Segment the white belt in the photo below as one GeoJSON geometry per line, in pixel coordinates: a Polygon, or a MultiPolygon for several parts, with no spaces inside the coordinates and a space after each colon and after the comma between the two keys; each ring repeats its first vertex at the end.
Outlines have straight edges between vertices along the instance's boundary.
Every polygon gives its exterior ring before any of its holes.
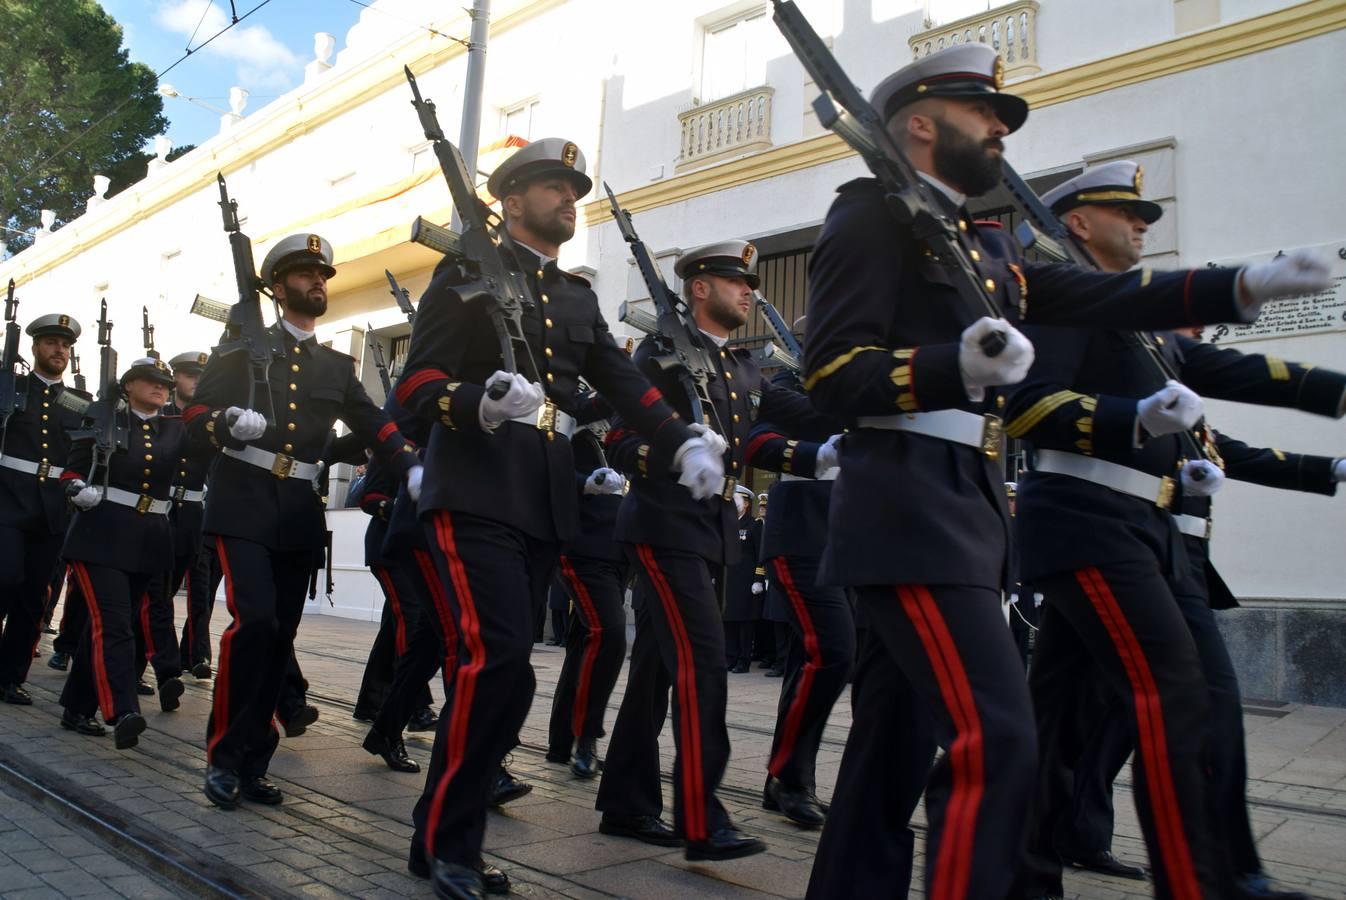
{"type": "Polygon", "coordinates": [[[1184,534],[1205,540],[1210,540],[1213,525],[1212,520],[1198,516],[1187,514],[1175,514],[1173,517],[1180,532],[1184,534]]]}
{"type": "Polygon", "coordinates": [[[59,478],[64,471],[62,467],[52,466],[44,462],[40,463],[9,456],[0,456],[0,467],[4,467],[31,475],[37,475],[39,479],[52,478],[59,478]]]}
{"type": "Polygon", "coordinates": [[[170,500],[158,500],[147,495],[134,493],[110,486],[102,490],[104,501],[132,508],[142,514],[149,513],[168,514],[171,504],[170,500]]]}
{"type": "Polygon", "coordinates": [[[314,481],[322,470],[319,464],[301,461],[287,455],[274,453],[249,445],[241,449],[225,448],[222,454],[268,471],[279,479],[292,478],[314,481]]]}
{"type": "Polygon", "coordinates": [[[1177,482],[1171,477],[1158,477],[1121,465],[1072,453],[1044,449],[1037,451],[1033,467],[1034,471],[1072,477],[1098,484],[1120,493],[1153,503],[1160,508],[1167,510],[1172,503],[1177,482]]]}
{"type": "Polygon", "coordinates": [[[179,487],[174,490],[173,499],[180,502],[191,502],[198,503],[203,502],[206,494],[206,490],[187,490],[179,487]]]}
{"type": "Polygon", "coordinates": [[[991,414],[981,415],[961,410],[950,409],[937,411],[883,416],[864,416],[858,418],[857,425],[861,428],[909,432],[977,448],[990,459],[997,459],[1000,454],[1002,423],[999,417],[991,414]]]}
{"type": "Polygon", "coordinates": [[[797,475],[786,473],[781,473],[779,479],[782,482],[813,481],[835,481],[840,471],[840,467],[832,467],[816,477],[812,477],[797,475]]]}
{"type": "Polygon", "coordinates": [[[548,432],[555,432],[569,438],[573,435],[576,429],[576,419],[558,408],[548,400],[533,413],[511,419],[511,421],[548,432]]]}

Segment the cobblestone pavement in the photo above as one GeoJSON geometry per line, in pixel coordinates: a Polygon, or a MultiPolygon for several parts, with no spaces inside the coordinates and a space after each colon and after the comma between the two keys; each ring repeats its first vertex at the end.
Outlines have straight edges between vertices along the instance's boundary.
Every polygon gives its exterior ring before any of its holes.
{"type": "MultiPolygon", "coordinates": [[[[149,728],[135,750],[118,752],[109,740],[76,736],[59,728],[57,699],[64,675],[45,666],[50,641],[45,639],[28,684],[35,706],[0,706],[0,895],[7,896],[303,896],[426,897],[431,891],[405,871],[411,808],[424,776],[393,773],[359,747],[367,728],[350,717],[374,624],[308,614],[300,627],[299,657],[322,717],[302,738],[283,739],[270,773],[287,795],[284,805],[225,812],[213,808],[201,793],[210,684],[190,678],[180,711],[165,714],[145,700],[149,728]]],[[[769,853],[733,862],[691,864],[676,852],[597,834],[596,787],[543,760],[546,720],[562,657],[560,649],[537,646],[534,656],[539,688],[511,768],[536,786],[532,793],[489,817],[486,855],[512,875],[516,895],[527,897],[802,897],[818,838],[759,808],[780,681],[752,673],[730,676],[729,719],[733,751],[721,796],[737,824],[767,839],[769,853]]],[[[1327,898],[1346,894],[1346,710],[1250,702],[1246,710],[1253,819],[1267,867],[1281,882],[1327,898]]],[[[832,718],[819,759],[819,791],[826,800],[834,781],[849,721],[848,698],[843,698],[832,718]]],[[[1100,900],[1147,897],[1144,884],[1071,872],[1067,896],[1100,900]]],[[[1130,798],[1128,771],[1118,789],[1115,852],[1124,859],[1144,863],[1145,854],[1130,798]]],[[[430,736],[408,734],[408,750],[424,764],[429,755],[430,736]]],[[[667,770],[671,768],[672,738],[667,728],[661,741],[667,770]]],[[[213,624],[217,635],[227,622],[221,604],[213,624]]],[[[609,728],[622,692],[620,683],[608,717],[609,728]]],[[[923,811],[915,822],[923,837],[923,811]]]]}

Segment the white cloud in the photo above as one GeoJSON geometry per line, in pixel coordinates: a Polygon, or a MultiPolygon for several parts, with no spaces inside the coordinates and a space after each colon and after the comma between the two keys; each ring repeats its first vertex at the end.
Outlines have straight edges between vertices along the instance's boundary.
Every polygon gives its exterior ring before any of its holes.
{"type": "MultiPolygon", "coordinates": [[[[201,52],[234,62],[240,85],[253,91],[260,89],[283,90],[293,85],[303,63],[263,25],[246,20],[219,36],[201,52]]],[[[219,4],[212,2],[208,10],[203,7],[208,0],[171,0],[159,8],[155,18],[161,26],[182,36],[185,40],[195,32],[194,47],[227,26],[230,20],[219,4]]]]}

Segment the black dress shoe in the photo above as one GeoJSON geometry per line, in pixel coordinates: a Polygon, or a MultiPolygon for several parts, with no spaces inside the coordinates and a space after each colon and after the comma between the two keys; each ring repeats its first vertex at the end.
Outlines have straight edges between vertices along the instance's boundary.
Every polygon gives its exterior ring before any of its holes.
{"type": "Polygon", "coordinates": [[[545,760],[549,762],[564,765],[569,765],[571,758],[570,748],[568,746],[564,749],[548,749],[545,755],[545,760]]]}
{"type": "Polygon", "coordinates": [[[145,731],[147,724],[143,716],[137,712],[124,712],[108,724],[113,726],[115,749],[128,749],[137,745],[139,735],[145,731]]]}
{"type": "Polygon", "coordinates": [[[597,756],[596,747],[596,739],[590,739],[581,739],[578,743],[571,766],[572,773],[581,779],[592,779],[598,776],[603,769],[597,756]]]}
{"type": "Polygon", "coordinates": [[[635,839],[645,843],[657,846],[674,847],[682,846],[684,842],[674,829],[657,816],[643,815],[624,817],[604,813],[599,824],[599,831],[604,834],[635,839]]]}
{"type": "Polygon", "coordinates": [[[369,724],[371,724],[377,719],[377,711],[372,712],[361,708],[357,706],[352,714],[352,718],[357,721],[369,724]]]}
{"type": "Polygon", "coordinates": [[[280,721],[287,737],[297,737],[305,733],[308,727],[319,719],[319,712],[316,707],[305,705],[296,710],[280,721]]]}
{"type": "Polygon", "coordinates": [[[202,660],[192,666],[191,673],[194,677],[200,680],[209,680],[212,676],[212,671],[211,664],[207,661],[202,660]]]}
{"type": "Polygon", "coordinates": [[[1110,852],[1105,850],[1089,853],[1072,853],[1058,851],[1064,862],[1074,867],[1116,877],[1138,880],[1144,880],[1148,877],[1145,868],[1120,861],[1110,852]]]}
{"type": "Polygon", "coordinates": [[[782,668],[774,666],[764,673],[765,677],[774,678],[784,677],[784,669],[782,668]]]}
{"type": "Polygon", "coordinates": [[[91,736],[106,736],[106,729],[93,718],[80,715],[64,708],[60,722],[63,728],[74,731],[80,734],[91,736]]]}
{"type": "Polygon", "coordinates": [[[2,698],[5,703],[16,705],[32,705],[32,698],[22,686],[17,684],[4,685],[2,698]]]}
{"type": "Polygon", "coordinates": [[[184,692],[185,688],[180,678],[175,676],[162,681],[158,688],[161,711],[167,712],[177,710],[180,706],[180,698],[184,692]]]}
{"type": "Polygon", "coordinates": [[[138,682],[136,688],[137,694],[143,696],[153,696],[156,690],[151,686],[142,678],[138,682]]]}
{"type": "Polygon", "coordinates": [[[44,626],[43,631],[44,634],[53,635],[59,635],[59,630],[51,627],[50,622],[44,626]]]}
{"type": "Polygon", "coordinates": [[[278,787],[263,776],[248,776],[240,779],[240,794],[242,799],[266,805],[279,805],[283,799],[283,794],[278,787]]]}
{"type": "Polygon", "coordinates": [[[444,900],[482,900],[485,895],[485,886],[481,874],[476,869],[458,864],[436,860],[433,865],[432,884],[435,896],[444,900]]]}
{"type": "Polygon", "coordinates": [[[438,717],[430,707],[426,706],[421,708],[412,716],[407,725],[407,730],[414,732],[434,731],[438,723],[438,717]]]}
{"type": "Polygon", "coordinates": [[[494,807],[500,807],[529,793],[533,789],[532,785],[517,779],[502,765],[499,769],[496,781],[492,789],[490,805],[494,807]]]}
{"type": "Polygon", "coordinates": [[[791,788],[775,777],[768,779],[767,790],[777,809],[788,819],[796,824],[806,828],[819,828],[825,823],[826,817],[816,796],[811,790],[800,788],[791,788]]]}
{"type": "Polygon", "coordinates": [[[746,660],[740,659],[730,670],[731,673],[736,674],[742,674],[750,672],[750,663],[746,660]]]}
{"type": "Polygon", "coordinates": [[[479,870],[486,893],[496,895],[506,895],[510,893],[511,883],[508,875],[498,867],[484,862],[480,865],[479,870]]]}
{"type": "Polygon", "coordinates": [[[368,752],[381,758],[390,769],[400,772],[413,773],[421,771],[418,763],[408,757],[403,740],[390,741],[383,735],[376,731],[371,730],[364,740],[362,746],[368,752]]]}
{"type": "Polygon", "coordinates": [[[210,765],[207,772],[204,785],[204,793],[211,802],[222,809],[231,810],[237,807],[240,801],[240,779],[236,772],[210,765]]]}
{"type": "Polygon", "coordinates": [[[1299,891],[1283,891],[1272,887],[1270,877],[1263,872],[1257,872],[1236,877],[1234,895],[1237,900],[1311,900],[1309,895],[1299,891]]]}
{"type": "Polygon", "coordinates": [[[69,654],[57,651],[52,654],[47,664],[50,668],[62,671],[67,671],[69,663],[69,654]]]}
{"type": "Polygon", "coordinates": [[[707,860],[728,860],[752,855],[766,851],[766,845],[760,839],[743,833],[730,824],[713,831],[705,841],[687,841],[684,856],[688,861],[707,860]]]}

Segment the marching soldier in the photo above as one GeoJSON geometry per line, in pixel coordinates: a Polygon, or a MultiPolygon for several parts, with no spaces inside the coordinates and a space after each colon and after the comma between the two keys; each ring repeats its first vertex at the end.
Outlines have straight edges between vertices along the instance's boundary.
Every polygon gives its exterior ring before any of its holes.
{"type": "MultiPolygon", "coordinates": [[[[1233,601],[1208,562],[1210,498],[1225,479],[1218,443],[1201,430],[1184,444],[1179,434],[1198,420],[1201,401],[1183,382],[1205,395],[1339,416],[1346,411],[1346,375],[1203,344],[1181,334],[1144,335],[1064,329],[1029,329],[1043,356],[1011,400],[1007,432],[1034,444],[1033,472],[1022,483],[1018,520],[1024,574],[1046,598],[1030,680],[1042,757],[1025,877],[1025,897],[1061,892],[1061,861],[1132,877],[1090,833],[1112,829],[1083,829],[1073,845],[1055,846],[1061,818],[1067,812],[1066,731],[1079,729],[1079,710],[1098,706],[1094,695],[1081,698],[1096,671],[1121,701],[1123,719],[1135,725],[1140,760],[1137,799],[1161,891],[1180,897],[1191,880],[1203,878],[1237,898],[1298,897],[1271,889],[1257,857],[1246,818],[1242,709],[1235,671],[1210,609],[1214,588],[1233,601]],[[1180,380],[1164,381],[1140,344],[1149,340],[1180,380]],[[1176,473],[1182,499],[1162,495],[1176,473]],[[1177,799],[1158,802],[1153,792],[1168,790],[1177,799]],[[1147,713],[1157,692],[1160,708],[1147,713]]],[[[1145,233],[1163,210],[1140,196],[1141,172],[1136,162],[1116,161],[1088,169],[1043,197],[1104,271],[1123,272],[1139,263],[1145,233]]],[[[1115,772],[1131,749],[1103,728],[1085,746],[1103,754],[1077,760],[1076,782],[1086,786],[1107,777],[1093,769],[1100,763],[1115,772]]],[[[1334,461],[1320,458],[1313,467],[1327,476],[1334,461]]]]}
{"type": "Polygon", "coordinates": [[[556,266],[560,245],[574,235],[576,200],[591,189],[582,154],[572,142],[549,137],[526,146],[496,168],[487,187],[501,202],[505,220],[536,303],[523,312],[522,327],[542,384],[502,370],[497,335],[481,307],[461,302],[455,266],[441,265],[419,306],[407,363],[397,390],[398,401],[434,425],[426,457],[427,478],[418,509],[461,636],[456,682],[440,720],[426,790],[415,808],[413,856],[419,845],[434,864],[435,889],[441,897],[477,897],[484,888],[478,870],[491,778],[525,718],[535,682],[530,662],[534,611],[549,582],[561,542],[575,535],[578,521],[571,448],[572,402],[581,375],[659,447],[660,457],[702,491],[723,474],[704,437],[692,433],[616,345],[587,283],[556,266]],[[492,389],[499,383],[507,389],[497,397],[492,389]]]}
{"type": "MultiPolygon", "coordinates": [[[[72,447],[68,466],[61,477],[76,511],[61,552],[71,565],[90,619],[71,665],[60,701],[63,708],[61,726],[82,734],[103,735],[105,729],[92,718],[97,709],[113,730],[117,749],[134,747],[146,726],[136,695],[133,619],[146,591],[172,567],[171,529],[168,519],[171,484],[189,447],[183,421],[161,414],[174,379],[162,360],[146,357],[135,361],[119,380],[126,404],[114,410],[112,450],[105,464],[99,462],[95,437],[82,438],[72,447]]],[[[173,695],[173,703],[181,692],[180,680],[173,695]]]]}
{"type": "Polygon", "coordinates": [[[575,460],[580,519],[579,534],[565,546],[559,560],[560,582],[574,610],[565,639],[565,656],[555,689],[549,727],[548,761],[570,765],[575,776],[591,780],[602,770],[597,755],[597,740],[605,734],[603,719],[626,653],[624,597],[631,572],[621,548],[613,539],[613,531],[625,488],[624,476],[608,467],[599,437],[589,427],[578,430],[572,439],[575,460]]]}
{"type": "Polygon", "coordinates": [[[319,236],[299,234],[281,239],[264,258],[260,273],[281,306],[282,319],[263,332],[273,356],[262,384],[254,384],[249,362],[251,351],[215,352],[204,370],[194,400],[183,416],[196,443],[219,451],[210,479],[212,492],[202,530],[216,544],[232,621],[221,640],[212,714],[208,722],[205,794],[217,806],[231,810],[243,799],[266,804],[282,802],[281,791],[264,777],[279,739],[273,720],[310,577],[325,544],[323,510],[316,481],[333,422],[341,418],[361,441],[418,488],[420,471],[394,423],[368,399],[349,357],[316,343],[315,322],[327,309],[327,280],[335,275],[330,244],[319,236]],[[273,412],[273,422],[246,406],[255,389],[254,403],[273,412]]]}
{"type": "MultiPolygon", "coordinates": [[[[877,180],[860,179],[841,186],[811,260],[805,386],[818,409],[854,423],[842,443],[842,471],[833,489],[829,540],[819,579],[855,587],[860,613],[892,661],[887,689],[866,689],[857,707],[838,783],[866,793],[875,783],[900,789],[885,814],[886,827],[839,828],[847,806],[866,799],[837,791],[808,890],[811,897],[902,892],[893,854],[928,771],[929,832],[926,883],[930,896],[996,896],[1016,861],[1022,814],[1031,794],[1036,753],[1028,690],[999,602],[1005,579],[1008,524],[996,431],[1001,402],[997,388],[1021,381],[1033,361],[1033,347],[1020,331],[1000,317],[972,321],[951,279],[964,277],[897,221],[877,180]],[[929,714],[945,754],[933,769],[914,749],[913,718],[929,714]],[[877,744],[915,767],[901,778],[872,768],[887,758],[866,751],[877,744]],[[997,354],[988,355],[983,339],[995,333],[997,354]]],[[[1220,319],[1241,321],[1263,301],[1325,284],[1325,265],[1298,257],[1248,269],[1109,275],[1026,261],[1006,234],[973,225],[963,202],[999,182],[1003,138],[1023,125],[1029,108],[1021,98],[999,91],[1001,60],[986,44],[948,48],[906,66],[879,84],[870,100],[926,185],[938,215],[957,229],[980,284],[1006,317],[1040,323],[1086,323],[1116,327],[1163,327],[1220,319]]]]}
{"type": "Polygon", "coordinates": [[[760,559],[762,524],[752,513],[754,495],[750,488],[740,485],[735,488],[733,500],[737,515],[736,537],[738,545],[737,561],[724,569],[722,616],[725,628],[726,664],[731,674],[743,674],[749,671],[753,648],[754,633],[763,612],[763,595],[766,589],[766,574],[760,559]]]}
{"type": "Polygon", "coordinates": [[[57,403],[63,392],[69,391],[87,399],[88,395],[65,386],[61,380],[81,330],[79,323],[66,314],[48,314],[36,319],[25,329],[32,340],[32,370],[25,376],[19,376],[15,394],[24,402],[0,426],[0,625],[0,699],[12,704],[29,705],[32,699],[23,687],[39,637],[47,587],[57,562],[69,514],[63,491],[59,483],[70,449],[69,431],[80,426],[80,415],[57,403]]]}
{"type": "MultiPolygon", "coordinates": [[[[631,488],[619,511],[615,537],[624,544],[645,600],[638,619],[627,691],[617,718],[596,806],[603,813],[599,831],[661,845],[684,843],[688,860],[723,860],[764,852],[764,842],[735,828],[716,794],[730,751],[725,717],[727,698],[724,631],[716,580],[722,583],[724,566],[738,561],[738,516],[732,500],[737,480],[744,472],[749,432],[759,415],[787,427],[810,428],[819,419],[804,396],[768,384],[746,349],[726,348],[730,334],[746,322],[758,282],[755,245],[735,239],[684,252],[674,267],[704,346],[711,347],[716,370],[706,389],[712,404],[704,412],[708,423],[723,431],[716,448],[724,453],[729,477],[716,496],[700,498],[687,495],[668,472],[667,459],[618,416],[607,439],[612,464],[632,477],[631,488]],[[677,687],[673,700],[676,755],[674,778],[675,813],[672,829],[661,820],[658,741],[668,680],[677,687]]],[[[647,337],[633,357],[665,396],[675,397],[679,415],[690,417],[689,398],[669,373],[658,371],[656,340],[647,337]]],[[[813,475],[819,458],[791,447],[782,454],[781,469],[813,475]]]]}

